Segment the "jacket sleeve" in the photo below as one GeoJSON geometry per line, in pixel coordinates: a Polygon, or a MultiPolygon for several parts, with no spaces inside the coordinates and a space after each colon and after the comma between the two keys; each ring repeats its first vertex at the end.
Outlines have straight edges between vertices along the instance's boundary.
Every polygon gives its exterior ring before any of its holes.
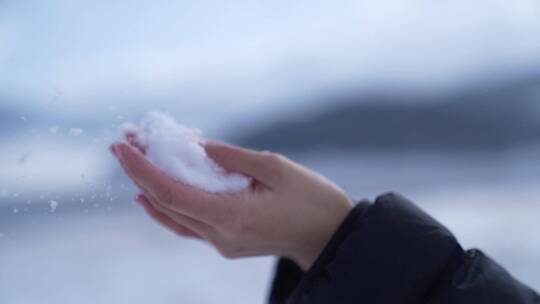
{"type": "Polygon", "coordinates": [[[540,303],[540,298],[537,293],[514,278],[494,261],[478,250],[464,251],[451,233],[443,226],[406,199],[394,194],[387,194],[378,198],[374,204],[364,202],[357,205],[342,223],[311,268],[305,273],[291,261],[283,259],[279,260],[270,296],[270,304],[331,303],[409,303],[512,304],[516,303],[527,304],[540,303]]]}

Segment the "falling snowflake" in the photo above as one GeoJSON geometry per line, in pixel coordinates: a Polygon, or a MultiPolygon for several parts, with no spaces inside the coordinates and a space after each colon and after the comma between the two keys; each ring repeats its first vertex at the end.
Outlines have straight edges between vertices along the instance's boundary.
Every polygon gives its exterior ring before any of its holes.
{"type": "Polygon", "coordinates": [[[71,128],[69,131],[69,135],[72,136],[80,136],[83,132],[83,130],[79,128],[71,128]]]}
{"type": "Polygon", "coordinates": [[[54,200],[50,200],[49,203],[51,210],[51,212],[55,212],[55,211],[58,206],[58,202],[54,200]]]}

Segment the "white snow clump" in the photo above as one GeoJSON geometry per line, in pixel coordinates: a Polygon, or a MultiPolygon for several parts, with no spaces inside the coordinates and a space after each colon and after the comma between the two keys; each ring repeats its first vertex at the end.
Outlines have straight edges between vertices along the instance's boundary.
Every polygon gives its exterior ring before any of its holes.
{"type": "Polygon", "coordinates": [[[123,124],[122,129],[125,134],[129,133],[134,134],[134,138],[137,144],[145,149],[146,158],[174,179],[212,193],[235,193],[246,189],[250,183],[250,178],[238,173],[229,173],[207,156],[205,149],[200,145],[203,141],[200,130],[187,128],[177,123],[173,117],[159,111],[149,111],[138,125],[127,123],[123,124]]]}

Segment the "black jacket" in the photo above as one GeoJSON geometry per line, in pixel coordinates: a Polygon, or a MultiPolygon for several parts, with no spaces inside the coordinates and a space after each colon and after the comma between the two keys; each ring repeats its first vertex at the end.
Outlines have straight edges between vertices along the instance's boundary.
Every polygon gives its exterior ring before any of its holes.
{"type": "Polygon", "coordinates": [[[378,198],[375,203],[361,202],[354,208],[341,225],[311,268],[305,273],[291,261],[282,258],[278,264],[269,303],[273,304],[328,303],[355,303],[378,304],[418,303],[507,304],[520,303],[525,304],[540,303],[539,295],[513,277],[494,261],[478,250],[464,251],[451,233],[439,223],[406,199],[394,194],[388,194],[378,198]]]}

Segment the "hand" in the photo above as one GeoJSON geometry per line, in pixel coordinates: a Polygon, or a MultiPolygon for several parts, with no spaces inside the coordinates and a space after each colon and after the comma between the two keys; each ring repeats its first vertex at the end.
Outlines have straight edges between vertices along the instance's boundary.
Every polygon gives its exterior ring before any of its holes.
{"type": "Polygon", "coordinates": [[[223,256],[231,258],[244,256],[275,255],[287,257],[295,261],[305,270],[311,266],[337,228],[352,208],[351,202],[341,189],[322,176],[278,154],[267,152],[259,152],[221,143],[210,142],[204,145],[207,154],[228,171],[242,173],[253,178],[251,187],[243,192],[232,194],[215,194],[175,181],[147,160],[143,154],[145,149],[136,146],[128,134],[128,140],[131,144],[115,143],[111,147],[125,171],[140,189],[142,193],[137,199],[154,219],[182,236],[204,239],[211,243],[223,256]]]}

